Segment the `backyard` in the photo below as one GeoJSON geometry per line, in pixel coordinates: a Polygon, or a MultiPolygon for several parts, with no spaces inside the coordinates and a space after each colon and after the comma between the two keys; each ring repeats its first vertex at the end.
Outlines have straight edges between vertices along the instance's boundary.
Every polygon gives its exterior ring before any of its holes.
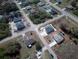
{"type": "Polygon", "coordinates": [[[78,24],[73,21],[68,17],[64,17],[62,18],[57,20],[52,23],[54,27],[55,26],[57,29],[61,29],[69,38],[71,40],[77,45],[78,43],[78,29],[77,31],[78,27],[78,24]]]}
{"type": "Polygon", "coordinates": [[[56,54],[57,54],[59,59],[78,59],[78,47],[79,46],[75,45],[71,40],[65,43],[62,43],[59,48],[54,49],[56,54]]]}

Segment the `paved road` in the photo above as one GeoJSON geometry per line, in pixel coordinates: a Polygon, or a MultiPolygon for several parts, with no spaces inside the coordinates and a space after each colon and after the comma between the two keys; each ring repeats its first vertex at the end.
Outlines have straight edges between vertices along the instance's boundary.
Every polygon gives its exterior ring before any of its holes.
{"type": "Polygon", "coordinates": [[[52,4],[49,0],[46,0],[46,2],[53,6],[53,7],[59,11],[66,16],[70,17],[70,18],[76,22],[78,22],[78,18],[76,16],[72,15],[68,12],[63,9],[59,8],[61,7],[56,6],[56,4],[52,4]]]}

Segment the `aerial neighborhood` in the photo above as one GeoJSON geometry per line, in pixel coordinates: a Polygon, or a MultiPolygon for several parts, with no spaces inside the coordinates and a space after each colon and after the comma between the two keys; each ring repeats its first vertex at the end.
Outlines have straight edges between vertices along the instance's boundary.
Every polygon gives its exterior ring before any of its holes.
{"type": "Polygon", "coordinates": [[[0,59],[78,59],[78,0],[1,0],[0,3],[0,59]]]}

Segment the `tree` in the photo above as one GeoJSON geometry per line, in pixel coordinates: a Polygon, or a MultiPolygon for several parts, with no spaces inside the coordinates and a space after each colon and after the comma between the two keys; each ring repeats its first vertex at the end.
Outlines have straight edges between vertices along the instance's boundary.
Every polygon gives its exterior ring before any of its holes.
{"type": "Polygon", "coordinates": [[[17,11],[18,9],[18,8],[15,3],[5,3],[3,6],[3,8],[4,12],[8,13],[13,11],[17,11]]]}
{"type": "Polygon", "coordinates": [[[29,0],[29,3],[34,4],[36,4],[41,1],[39,0],[29,0]]]}
{"type": "Polygon", "coordinates": [[[1,40],[6,37],[11,35],[10,28],[9,30],[9,26],[7,18],[3,17],[0,19],[0,40],[1,40]]]}
{"type": "Polygon", "coordinates": [[[9,46],[8,47],[5,51],[5,55],[11,57],[11,59],[14,57],[16,59],[16,57],[19,58],[20,57],[20,53],[21,45],[18,43],[14,43],[16,44],[13,44],[9,46]]]}
{"type": "Polygon", "coordinates": [[[36,50],[38,51],[42,49],[42,48],[39,42],[37,42],[36,45],[36,50]]]}
{"type": "Polygon", "coordinates": [[[0,48],[0,59],[11,59],[7,56],[5,56],[4,51],[6,50],[4,48],[0,48]]]}
{"type": "Polygon", "coordinates": [[[10,45],[6,48],[0,48],[0,59],[11,59],[15,58],[16,59],[20,59],[20,51],[21,47],[19,43],[15,43],[10,45]]]}
{"type": "Polygon", "coordinates": [[[52,16],[44,11],[38,11],[33,14],[29,14],[30,19],[32,20],[34,24],[37,24],[45,22],[45,19],[51,19],[52,17],[52,16]]]}

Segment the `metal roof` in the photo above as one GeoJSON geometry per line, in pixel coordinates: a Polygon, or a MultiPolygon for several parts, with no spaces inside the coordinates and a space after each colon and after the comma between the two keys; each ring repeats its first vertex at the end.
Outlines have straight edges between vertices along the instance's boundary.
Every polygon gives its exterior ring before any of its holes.
{"type": "Polygon", "coordinates": [[[21,19],[19,18],[14,17],[13,22],[14,20],[14,24],[15,23],[19,21],[21,21],[21,19]]]}
{"type": "Polygon", "coordinates": [[[62,36],[58,33],[56,34],[55,34],[53,38],[57,43],[61,43],[64,39],[63,36],[62,36]]]}
{"type": "Polygon", "coordinates": [[[55,31],[53,27],[51,25],[47,25],[45,28],[46,31],[48,35],[49,33],[50,35],[50,33],[55,31]]]}
{"type": "Polygon", "coordinates": [[[20,21],[16,23],[16,26],[18,30],[23,30],[21,29],[25,28],[24,23],[21,21],[20,21]]]}

